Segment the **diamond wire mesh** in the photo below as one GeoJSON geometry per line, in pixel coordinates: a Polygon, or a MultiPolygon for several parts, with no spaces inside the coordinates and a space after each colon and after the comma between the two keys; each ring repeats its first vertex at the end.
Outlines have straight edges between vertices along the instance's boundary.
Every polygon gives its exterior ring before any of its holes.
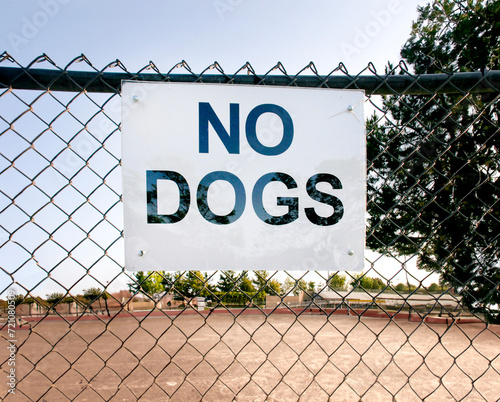
{"type": "MultiPolygon", "coordinates": [[[[396,74],[378,75],[372,66],[352,77],[342,64],[327,76],[320,76],[312,63],[291,77],[280,63],[261,77],[247,64],[230,76],[216,63],[197,75],[183,61],[163,75],[152,63],[134,75],[117,60],[99,71],[83,55],[60,69],[45,54],[24,68],[4,52],[0,66],[16,67],[14,78],[5,71],[0,86],[0,174],[1,297],[5,300],[13,287],[17,289],[16,358],[16,396],[10,394],[3,382],[0,391],[5,400],[308,400],[497,400],[500,387],[500,356],[499,328],[487,322],[498,320],[498,261],[483,261],[480,270],[462,266],[453,271],[440,270],[467,244],[473,244],[478,254],[498,245],[498,157],[498,85],[493,87],[481,76],[464,89],[460,74],[448,74],[431,90],[424,76],[412,76],[401,63],[396,74]],[[231,84],[250,78],[255,85],[271,84],[328,87],[340,82],[343,87],[359,86],[374,77],[365,102],[378,115],[367,122],[370,226],[366,243],[379,254],[368,254],[365,274],[316,272],[165,272],[129,273],[123,267],[123,257],[120,161],[120,102],[117,78],[142,79],[145,72],[150,80],[206,82],[214,79],[231,84]],[[430,249],[441,231],[459,230],[464,218],[473,223],[458,234],[461,241],[430,249]],[[418,258],[434,266],[427,272],[409,268],[418,258]],[[479,138],[462,156],[463,138],[479,138]],[[471,202],[481,205],[479,215],[472,216],[471,202]],[[443,284],[428,285],[440,273],[443,284]],[[448,192],[452,190],[454,203],[444,203],[448,192]],[[432,227],[423,236],[418,231],[423,225],[432,227]],[[396,248],[402,238],[406,251],[396,248]],[[202,311],[200,296],[208,303],[202,311]],[[180,67],[186,74],[173,74],[180,67]],[[459,166],[449,169],[443,162],[459,166]]],[[[4,346],[0,352],[3,372],[9,374],[9,354],[4,346]]],[[[8,340],[8,322],[2,321],[2,337],[8,340]]]]}

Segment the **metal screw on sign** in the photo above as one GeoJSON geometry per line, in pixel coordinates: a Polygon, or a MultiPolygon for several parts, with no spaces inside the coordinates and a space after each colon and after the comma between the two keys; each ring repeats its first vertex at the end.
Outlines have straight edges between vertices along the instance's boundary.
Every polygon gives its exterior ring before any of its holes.
{"type": "Polygon", "coordinates": [[[353,112],[354,108],[352,105],[348,105],[347,110],[351,112],[352,110],[353,112]]]}
{"type": "Polygon", "coordinates": [[[349,256],[352,256],[356,253],[352,250],[349,250],[348,253],[349,256]]]}
{"type": "Polygon", "coordinates": [[[139,252],[138,250],[138,256],[141,257],[142,257],[148,252],[144,250],[140,250],[139,252]]]}

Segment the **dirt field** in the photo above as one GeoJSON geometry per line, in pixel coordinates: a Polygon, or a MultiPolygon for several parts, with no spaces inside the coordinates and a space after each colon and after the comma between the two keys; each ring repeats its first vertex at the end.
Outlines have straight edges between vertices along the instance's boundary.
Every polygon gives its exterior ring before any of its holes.
{"type": "MultiPolygon", "coordinates": [[[[208,316],[182,314],[178,316],[118,317],[110,321],[86,320],[67,323],[60,320],[45,320],[32,324],[32,330],[16,330],[16,336],[19,347],[16,356],[16,395],[7,394],[6,380],[0,381],[0,395],[6,401],[38,400],[47,402],[72,400],[81,401],[232,401],[360,401],[421,401],[496,401],[500,396],[500,335],[481,324],[447,325],[346,316],[302,315],[296,318],[293,314],[251,315],[212,314],[208,316]]],[[[5,378],[8,371],[7,331],[1,331],[0,361],[5,378]]]]}

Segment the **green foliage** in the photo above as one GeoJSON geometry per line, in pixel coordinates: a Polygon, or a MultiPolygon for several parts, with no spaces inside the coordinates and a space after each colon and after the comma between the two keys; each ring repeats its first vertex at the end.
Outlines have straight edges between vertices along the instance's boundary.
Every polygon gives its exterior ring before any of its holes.
{"type": "Polygon", "coordinates": [[[417,73],[429,73],[447,71],[472,71],[486,69],[499,69],[500,29],[500,1],[471,0],[467,5],[455,0],[438,0],[419,9],[420,15],[417,21],[413,24],[411,36],[402,49],[401,55],[409,61],[415,68],[417,73]]]}
{"type": "Polygon", "coordinates": [[[254,272],[255,276],[252,280],[252,282],[257,293],[254,298],[260,301],[261,301],[265,300],[266,296],[268,293],[268,288],[267,284],[269,280],[269,274],[267,271],[263,270],[258,270],[254,272]]]}
{"type": "Polygon", "coordinates": [[[207,274],[200,271],[187,271],[187,273],[183,273],[178,271],[173,274],[169,273],[164,273],[162,276],[162,285],[166,293],[174,294],[174,300],[181,300],[190,299],[194,297],[209,297],[215,289],[209,282],[207,274]]]}
{"type": "Polygon", "coordinates": [[[134,277],[133,281],[128,284],[129,290],[133,293],[140,293],[144,295],[149,297],[164,290],[163,277],[161,273],[159,272],[148,271],[148,272],[139,271],[134,273],[134,277]]]}
{"type": "Polygon", "coordinates": [[[222,271],[220,278],[217,284],[217,288],[219,292],[228,292],[232,291],[236,289],[237,279],[237,275],[235,271],[231,270],[226,270],[228,271],[222,271]]]}
{"type": "Polygon", "coordinates": [[[46,301],[49,307],[54,309],[58,304],[64,304],[62,303],[68,304],[72,303],[74,300],[73,298],[69,296],[65,296],[65,294],[63,293],[55,292],[53,293],[47,294],[46,299],[46,301]]]}
{"type": "Polygon", "coordinates": [[[254,290],[259,292],[255,296],[260,300],[264,300],[267,294],[274,296],[280,295],[281,291],[281,283],[276,279],[270,277],[268,271],[263,270],[255,271],[255,276],[252,282],[255,286],[254,290]]]}
{"type": "Polygon", "coordinates": [[[434,293],[439,293],[443,291],[444,290],[443,286],[439,285],[435,283],[433,283],[427,288],[429,292],[434,293]]]}
{"type": "Polygon", "coordinates": [[[213,295],[216,301],[221,304],[228,305],[226,304],[245,306],[253,300],[252,295],[248,295],[248,296],[241,292],[221,292],[215,291],[213,295]]]}
{"type": "Polygon", "coordinates": [[[164,288],[166,293],[173,294],[175,300],[183,300],[185,299],[184,295],[186,284],[183,272],[178,271],[174,273],[166,273],[162,275],[161,283],[164,288]]]}
{"type": "MultiPolygon", "coordinates": [[[[34,298],[30,296],[25,296],[18,294],[17,293],[14,297],[14,303],[17,308],[18,305],[25,304],[32,304],[34,303],[38,304],[42,306],[47,306],[47,302],[40,297],[39,296],[35,298],[34,298]]],[[[7,306],[7,302],[5,300],[5,307],[7,306]]]]}
{"type": "Polygon", "coordinates": [[[248,272],[244,271],[240,277],[238,284],[239,289],[244,292],[246,293],[250,293],[255,292],[255,287],[254,285],[248,276],[248,272]]]}
{"type": "Polygon", "coordinates": [[[284,295],[288,295],[292,288],[293,289],[295,285],[295,284],[294,280],[293,282],[289,277],[286,277],[285,280],[282,285],[282,294],[284,295]]]}
{"type": "Polygon", "coordinates": [[[361,287],[366,290],[381,290],[385,288],[386,284],[379,278],[372,278],[362,274],[364,273],[354,274],[351,280],[350,285],[354,288],[361,287]]]}
{"type": "Polygon", "coordinates": [[[223,271],[217,285],[217,289],[221,292],[235,292],[242,291],[246,293],[255,292],[255,287],[252,281],[248,276],[248,272],[244,270],[241,274],[231,270],[226,270],[228,271],[223,271]]]}
{"type": "Polygon", "coordinates": [[[403,283],[399,283],[395,286],[395,290],[399,292],[403,292],[403,291],[407,290],[406,284],[405,286],[403,283]]]}
{"type": "Polygon", "coordinates": [[[27,296],[28,297],[24,297],[21,303],[22,304],[32,304],[36,303],[36,301],[33,297],[27,296]]]}
{"type": "Polygon", "coordinates": [[[78,295],[75,297],[75,301],[77,304],[78,305],[84,308],[85,307],[89,304],[89,300],[85,297],[82,295],[78,295]]]}
{"type": "Polygon", "coordinates": [[[269,278],[269,272],[265,270],[257,270],[255,271],[254,272],[255,276],[252,280],[252,281],[255,286],[257,290],[263,290],[266,286],[266,284],[269,278]]]}
{"type": "Polygon", "coordinates": [[[61,293],[53,292],[55,293],[47,294],[46,298],[47,302],[51,305],[55,305],[61,303],[65,296],[63,293],[61,293]]]}
{"type": "MultiPolygon", "coordinates": [[[[500,322],[499,305],[500,261],[500,209],[491,207],[500,203],[500,193],[498,159],[498,94],[490,93],[464,95],[460,94],[436,94],[432,97],[423,95],[383,97],[383,108],[387,119],[378,119],[375,115],[367,121],[368,145],[368,198],[369,226],[367,234],[367,247],[383,253],[389,252],[401,255],[418,255],[418,268],[440,273],[442,283],[452,285],[470,311],[483,314],[490,322],[500,322]]],[[[420,9],[420,16],[413,26],[411,36],[402,49],[401,54],[418,74],[429,73],[481,71],[488,69],[499,69],[500,45],[500,1],[471,0],[466,3],[447,0],[438,0],[420,9]]]]}
{"type": "Polygon", "coordinates": [[[418,288],[414,285],[409,283],[409,287],[407,284],[399,283],[393,288],[400,293],[410,293],[416,290],[418,288]]]}
{"type": "MultiPolygon", "coordinates": [[[[170,273],[162,272],[136,272],[134,275],[134,281],[128,284],[129,288],[132,292],[142,293],[151,296],[156,293],[164,292],[169,294],[173,294],[175,300],[187,300],[196,297],[203,297],[210,298],[219,293],[230,293],[229,299],[233,300],[236,305],[242,300],[249,300],[243,293],[243,292],[261,302],[265,299],[266,294],[277,295],[281,294],[281,283],[275,279],[270,279],[267,271],[255,271],[260,275],[255,275],[254,279],[250,279],[248,271],[239,272],[229,270],[222,271],[216,286],[212,285],[206,273],[199,271],[190,271],[170,273]],[[242,298],[234,295],[241,294],[242,298]]],[[[305,291],[313,285],[302,281],[301,285],[305,291]]]]}
{"type": "MultiPolygon", "coordinates": [[[[88,304],[93,311],[92,303],[98,301],[100,308],[101,306],[101,299],[104,299],[106,310],[109,317],[110,313],[107,301],[110,296],[105,290],[94,287],[84,290],[83,296],[83,300],[88,301],[83,305],[88,304]]],[[[81,298],[77,298],[78,301],[81,301],[81,298]]]]}
{"type": "Polygon", "coordinates": [[[33,298],[31,297],[27,297],[21,302],[24,304],[36,304],[39,306],[47,308],[50,308],[51,305],[44,299],[42,297],[38,296],[37,296],[33,298]]]}
{"type": "Polygon", "coordinates": [[[91,303],[95,301],[99,300],[104,297],[104,291],[100,289],[95,287],[90,287],[92,288],[86,289],[83,292],[83,298],[87,300],[87,301],[91,303]]]}
{"type": "Polygon", "coordinates": [[[24,296],[17,294],[14,297],[14,302],[15,306],[17,306],[23,303],[24,299],[24,296]]]}
{"type": "Polygon", "coordinates": [[[331,276],[328,281],[328,288],[336,290],[346,290],[346,276],[337,272],[337,273],[331,276]]]}
{"type": "Polygon", "coordinates": [[[282,292],[282,286],[280,282],[276,279],[271,279],[268,283],[266,288],[266,292],[271,295],[276,296],[281,294],[282,292]]]}
{"type": "MultiPolygon", "coordinates": [[[[303,279],[297,279],[295,280],[287,276],[281,288],[282,290],[281,295],[287,295],[285,294],[297,296],[302,292],[306,292],[311,293],[314,291],[309,291],[310,285],[303,279]]],[[[314,287],[314,283],[310,282],[312,285],[314,287]]]]}
{"type": "Polygon", "coordinates": [[[208,278],[207,274],[200,271],[189,271],[186,276],[185,287],[184,293],[186,297],[207,297],[213,289],[208,283],[208,278]]]}

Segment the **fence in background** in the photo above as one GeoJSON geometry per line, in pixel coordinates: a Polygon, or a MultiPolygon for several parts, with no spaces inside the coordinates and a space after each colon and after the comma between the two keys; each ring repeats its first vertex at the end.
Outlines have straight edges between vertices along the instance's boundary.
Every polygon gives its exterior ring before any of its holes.
{"type": "Polygon", "coordinates": [[[6,339],[0,353],[3,374],[9,380],[10,369],[15,367],[15,396],[9,393],[9,381],[1,380],[0,393],[7,400],[243,400],[393,400],[462,400],[496,400],[500,386],[500,332],[497,326],[500,278],[498,272],[499,197],[498,112],[500,72],[413,75],[401,64],[382,76],[371,68],[352,76],[342,65],[326,76],[317,74],[313,63],[295,75],[288,75],[281,63],[261,76],[248,63],[234,74],[226,74],[217,63],[196,75],[184,61],[163,74],[152,63],[137,73],[128,72],[118,60],[98,71],[83,55],[60,69],[45,55],[24,67],[5,53],[0,57],[0,284],[2,304],[1,336],[6,339]],[[367,254],[365,274],[334,272],[233,272],[131,273],[123,265],[120,147],[120,83],[122,79],[180,82],[296,86],[326,88],[360,88],[366,90],[366,110],[376,113],[367,123],[368,161],[368,213],[367,245],[374,251],[367,254]],[[18,306],[14,326],[11,305],[18,306]],[[427,271],[415,269],[416,264],[427,267],[427,271]]]}

